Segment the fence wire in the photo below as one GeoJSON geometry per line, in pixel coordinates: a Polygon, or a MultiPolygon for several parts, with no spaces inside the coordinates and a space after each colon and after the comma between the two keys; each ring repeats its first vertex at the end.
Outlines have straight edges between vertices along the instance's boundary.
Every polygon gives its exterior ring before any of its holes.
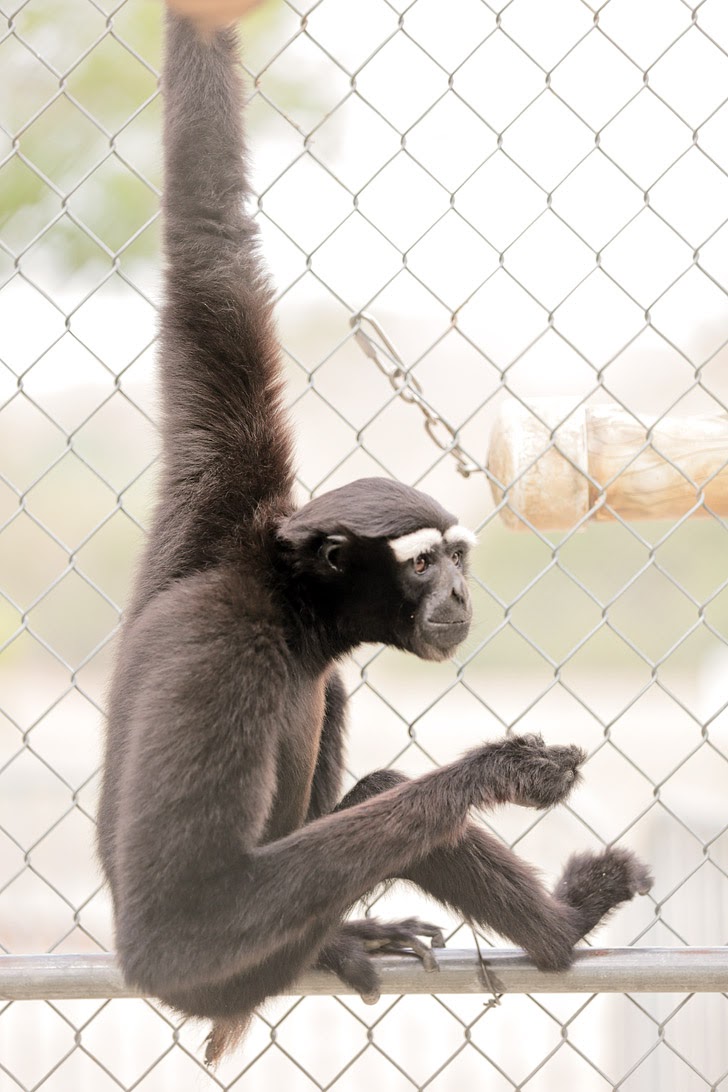
{"type": "MultiPolygon", "coordinates": [[[[250,77],[249,123],[263,245],[276,287],[292,414],[299,443],[302,499],[367,473],[390,474],[434,493],[481,533],[473,577],[477,624],[455,663],[425,666],[379,648],[360,649],[347,669],[352,700],[350,778],[391,763],[415,775],[504,730],[535,730],[588,748],[584,783],[567,806],[541,816],[513,808],[487,818],[491,828],[552,877],[569,851],[617,842],[632,846],[654,865],[655,890],[620,912],[597,935],[599,945],[721,945],[728,941],[728,694],[728,527],[708,508],[702,518],[514,534],[504,529],[484,474],[460,475],[457,467],[482,466],[498,407],[558,393],[570,408],[614,402],[637,419],[726,410],[728,379],[728,10],[722,0],[511,1],[457,0],[278,0],[260,6],[245,23],[245,64],[250,77]],[[398,347],[404,372],[393,386],[361,348],[351,319],[370,313],[398,347]]],[[[153,498],[156,454],[154,356],[158,258],[160,9],[148,0],[0,0],[0,494],[0,951],[17,954],[99,952],[113,948],[109,908],[92,852],[102,722],[113,640],[153,498]]],[[[213,1076],[200,1065],[201,1029],[144,1000],[0,1002],[0,1090],[337,1089],[626,1090],[728,1090],[727,995],[551,995],[509,995],[491,1012],[481,996],[387,996],[371,1009],[352,997],[281,998],[259,1014],[244,1049],[213,1076]]],[[[368,904],[379,913],[447,917],[413,892],[394,890],[368,904]]],[[[455,948],[473,944],[461,922],[449,920],[449,941],[455,948]]]]}

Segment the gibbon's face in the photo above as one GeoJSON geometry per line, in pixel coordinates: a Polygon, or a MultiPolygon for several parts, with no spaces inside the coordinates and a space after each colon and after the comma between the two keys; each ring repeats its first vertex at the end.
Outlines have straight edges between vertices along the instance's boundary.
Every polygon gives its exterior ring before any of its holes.
{"type": "Polygon", "coordinates": [[[389,478],[360,479],[314,499],[282,521],[277,534],[288,552],[296,578],[309,596],[311,609],[333,641],[348,649],[364,642],[381,642],[430,660],[446,660],[469,632],[472,610],[466,577],[469,548],[477,542],[475,536],[431,496],[389,478]]]}
{"type": "Polygon", "coordinates": [[[475,540],[473,533],[460,525],[455,525],[442,532],[435,528],[425,528],[389,541],[397,566],[399,582],[402,590],[404,631],[400,639],[403,647],[424,659],[437,661],[447,659],[468,634],[472,616],[472,609],[467,577],[469,551],[475,540]]]}

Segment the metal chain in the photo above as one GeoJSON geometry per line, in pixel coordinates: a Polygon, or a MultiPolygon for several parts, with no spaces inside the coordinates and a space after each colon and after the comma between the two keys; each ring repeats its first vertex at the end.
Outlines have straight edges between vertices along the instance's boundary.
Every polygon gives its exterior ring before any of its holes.
{"type": "Polygon", "coordinates": [[[483,469],[466,455],[459,442],[457,431],[430,407],[424,396],[422,387],[411,371],[407,370],[400,355],[379,323],[367,312],[359,312],[350,319],[350,324],[354,330],[354,338],[366,356],[373,361],[388,381],[398,396],[405,402],[416,406],[424,416],[424,428],[430,438],[438,448],[454,458],[457,464],[457,470],[465,479],[475,473],[483,473],[483,469]],[[372,328],[381,345],[367,331],[362,324],[372,328]]]}

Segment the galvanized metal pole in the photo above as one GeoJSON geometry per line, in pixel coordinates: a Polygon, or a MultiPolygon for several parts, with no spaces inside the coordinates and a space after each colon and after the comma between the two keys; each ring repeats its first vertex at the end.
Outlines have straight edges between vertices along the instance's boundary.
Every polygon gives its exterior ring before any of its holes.
{"type": "MultiPolygon", "coordinates": [[[[669,948],[588,949],[579,951],[572,967],[560,973],[539,972],[520,950],[500,949],[484,952],[492,988],[502,993],[628,993],[663,992],[667,993],[728,992],[728,947],[698,948],[669,948]]],[[[113,954],[78,955],[0,956],[0,999],[10,1000],[138,997],[138,993],[125,984],[113,954]]],[[[469,950],[438,950],[439,972],[427,972],[413,955],[381,955],[376,958],[384,994],[450,994],[487,993],[476,952],[469,950]]],[[[286,993],[305,996],[353,993],[329,972],[310,970],[286,993]]]]}

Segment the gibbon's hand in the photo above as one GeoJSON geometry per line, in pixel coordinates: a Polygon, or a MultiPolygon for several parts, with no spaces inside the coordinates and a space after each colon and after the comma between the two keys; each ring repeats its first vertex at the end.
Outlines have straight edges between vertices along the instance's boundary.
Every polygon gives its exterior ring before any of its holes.
{"type": "Polygon", "coordinates": [[[238,19],[249,10],[259,5],[262,0],[167,0],[168,6],[173,10],[182,15],[193,19],[197,24],[206,29],[212,30],[229,25],[238,19]]]}

